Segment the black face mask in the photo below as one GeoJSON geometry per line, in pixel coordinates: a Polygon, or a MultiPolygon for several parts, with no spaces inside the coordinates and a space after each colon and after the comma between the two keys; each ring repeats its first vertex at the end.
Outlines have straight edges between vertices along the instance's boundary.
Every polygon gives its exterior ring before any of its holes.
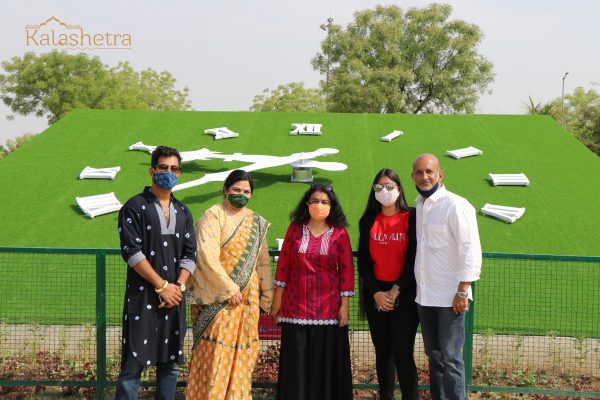
{"type": "Polygon", "coordinates": [[[417,191],[425,198],[427,198],[434,194],[437,190],[439,185],[439,180],[430,190],[424,191],[416,187],[417,191]]]}

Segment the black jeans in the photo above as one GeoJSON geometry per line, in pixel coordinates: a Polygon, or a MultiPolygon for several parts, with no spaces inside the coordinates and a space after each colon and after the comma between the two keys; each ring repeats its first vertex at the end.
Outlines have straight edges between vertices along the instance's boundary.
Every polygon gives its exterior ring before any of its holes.
{"type": "MultiPolygon", "coordinates": [[[[411,400],[418,399],[418,382],[417,371],[414,359],[414,346],[417,329],[419,322],[419,318],[413,293],[401,293],[397,300],[397,306],[393,311],[385,312],[376,310],[374,298],[368,294],[364,294],[366,312],[372,339],[376,353],[376,366],[380,392],[380,399],[385,400],[393,400],[396,374],[397,374],[403,400],[411,400]]],[[[385,288],[385,283],[381,282],[381,286],[385,288]]]]}

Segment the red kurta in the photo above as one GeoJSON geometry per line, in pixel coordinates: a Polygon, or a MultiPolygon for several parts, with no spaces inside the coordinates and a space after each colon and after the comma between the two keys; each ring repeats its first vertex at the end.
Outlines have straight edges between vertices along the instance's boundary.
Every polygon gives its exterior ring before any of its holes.
{"type": "Polygon", "coordinates": [[[278,322],[291,323],[305,325],[335,325],[339,324],[338,313],[341,300],[341,296],[354,296],[354,269],[351,246],[348,233],[344,228],[337,228],[331,227],[323,234],[315,238],[310,232],[306,224],[300,224],[292,223],[288,228],[279,257],[277,266],[275,286],[285,287],[278,322]]]}

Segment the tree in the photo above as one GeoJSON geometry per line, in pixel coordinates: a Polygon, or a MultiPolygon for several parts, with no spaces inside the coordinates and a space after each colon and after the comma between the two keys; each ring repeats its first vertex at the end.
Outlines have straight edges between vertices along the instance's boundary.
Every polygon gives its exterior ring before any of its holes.
{"type": "Polygon", "coordinates": [[[112,84],[111,91],[101,104],[103,108],[124,108],[143,109],[166,110],[189,110],[191,106],[188,99],[189,89],[185,86],[182,91],[174,90],[176,79],[167,71],[158,72],[151,69],[147,69],[139,73],[132,68],[128,62],[121,62],[117,66],[110,69],[109,74],[112,79],[112,84]]]}
{"type": "Polygon", "coordinates": [[[11,139],[7,140],[5,144],[0,146],[0,159],[4,158],[10,153],[14,151],[26,143],[32,140],[35,135],[30,133],[28,133],[16,137],[15,139],[11,139]]]}
{"type": "Polygon", "coordinates": [[[560,97],[545,103],[541,103],[535,104],[533,100],[529,96],[529,104],[525,103],[525,108],[528,114],[537,115],[549,115],[557,121],[563,123],[564,127],[591,150],[600,156],[600,94],[593,89],[586,91],[581,87],[577,87],[572,94],[565,95],[565,106],[563,111],[560,97]]]}
{"type": "Polygon", "coordinates": [[[561,105],[560,99],[555,99],[545,103],[538,102],[537,105],[529,95],[529,103],[525,102],[524,107],[527,113],[531,115],[548,115],[560,122],[562,114],[561,105]]]}
{"type": "Polygon", "coordinates": [[[267,112],[322,112],[326,111],[326,107],[324,95],[320,89],[305,88],[303,82],[292,82],[286,85],[279,85],[275,90],[264,89],[263,94],[255,96],[250,111],[267,112]]]}
{"type": "Polygon", "coordinates": [[[0,75],[0,94],[5,104],[16,114],[25,115],[33,114],[39,117],[47,115],[50,123],[54,122],[72,108],[97,108],[98,103],[106,94],[107,88],[100,83],[108,81],[108,74],[98,58],[91,58],[84,54],[72,55],[56,52],[45,54],[38,56],[30,52],[21,57],[13,57],[10,62],[4,60],[2,64],[8,75],[0,75]]]}
{"type": "Polygon", "coordinates": [[[452,10],[450,5],[433,4],[425,8],[411,8],[405,12],[397,6],[378,6],[373,10],[365,10],[355,13],[353,22],[345,29],[333,23],[328,26],[326,39],[321,43],[322,51],[312,59],[313,67],[326,77],[321,84],[326,95],[330,112],[404,113],[426,113],[473,112],[479,97],[493,80],[493,65],[476,51],[483,35],[477,26],[460,20],[449,20],[452,10]]]}
{"type": "Polygon", "coordinates": [[[565,112],[565,125],[570,132],[589,148],[600,156],[600,94],[592,89],[586,91],[581,87],[577,87],[573,93],[565,96],[566,101],[565,112]]]}
{"type": "Polygon", "coordinates": [[[187,87],[180,91],[174,89],[175,80],[167,71],[159,72],[148,69],[139,73],[133,70],[128,63],[119,63],[116,67],[110,68],[102,63],[98,57],[92,57],[86,54],[70,55],[63,52],[55,51],[37,56],[30,52],[21,57],[14,57],[9,61],[1,62],[7,74],[0,74],[0,96],[5,104],[16,114],[25,115],[47,116],[50,123],[55,122],[71,109],[80,108],[91,108],[177,110],[190,110],[190,103],[187,98],[189,91],[187,87]]]}

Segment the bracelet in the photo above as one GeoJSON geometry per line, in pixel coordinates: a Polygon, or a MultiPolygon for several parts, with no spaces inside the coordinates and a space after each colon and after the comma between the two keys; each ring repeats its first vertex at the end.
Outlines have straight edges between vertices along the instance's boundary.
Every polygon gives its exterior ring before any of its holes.
{"type": "Polygon", "coordinates": [[[166,280],[164,280],[164,284],[160,289],[156,289],[155,287],[155,292],[159,294],[168,286],[169,282],[166,280]]]}

